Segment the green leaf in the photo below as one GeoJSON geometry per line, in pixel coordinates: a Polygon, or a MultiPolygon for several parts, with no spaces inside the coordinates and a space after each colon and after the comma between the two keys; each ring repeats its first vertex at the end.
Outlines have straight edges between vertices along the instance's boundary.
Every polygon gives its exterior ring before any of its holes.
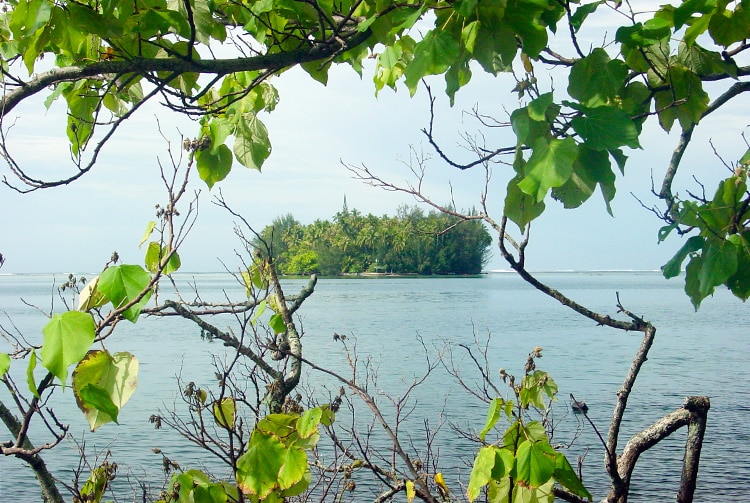
{"type": "Polygon", "coordinates": [[[699,274],[700,291],[707,294],[712,292],[715,286],[723,285],[737,270],[737,261],[738,247],[733,243],[729,241],[717,239],[712,239],[707,242],[708,246],[704,246],[702,267],[699,274]]]}
{"type": "Polygon", "coordinates": [[[689,45],[685,43],[680,43],[676,61],[698,75],[702,75],[714,73],[725,73],[735,78],[737,77],[737,66],[732,59],[728,61],[723,58],[719,52],[709,51],[696,44],[689,45]]]}
{"type": "Polygon", "coordinates": [[[266,126],[258,119],[256,115],[247,113],[243,115],[243,120],[239,122],[236,132],[236,137],[234,145],[234,153],[238,160],[243,166],[261,171],[262,166],[265,161],[271,154],[271,145],[266,126]]]}
{"type": "Polygon", "coordinates": [[[135,356],[127,352],[119,352],[112,355],[106,350],[91,350],[79,363],[73,373],[72,384],[78,406],[85,416],[92,431],[111,421],[117,422],[119,410],[126,404],[136,389],[139,363],[135,356]]]}
{"type": "Polygon", "coordinates": [[[689,254],[702,249],[705,240],[706,239],[700,236],[691,236],[674,256],[664,265],[661,268],[664,277],[668,279],[680,275],[682,264],[689,254]]]}
{"type": "Polygon", "coordinates": [[[517,185],[523,192],[535,198],[536,202],[541,202],[550,188],[562,186],[569,179],[573,172],[573,165],[578,155],[578,147],[571,136],[561,140],[554,138],[548,141],[541,138],[535,142],[532,154],[524,168],[525,178],[517,185]]]}
{"type": "Polygon", "coordinates": [[[277,313],[277,314],[272,315],[269,321],[269,327],[277,334],[284,333],[286,330],[286,326],[283,319],[281,315],[277,313]]]}
{"type": "Polygon", "coordinates": [[[102,499],[110,481],[114,478],[118,464],[105,461],[103,463],[92,470],[89,477],[80,490],[81,500],[95,503],[99,503],[102,499]]]}
{"type": "Polygon", "coordinates": [[[479,435],[480,440],[484,441],[486,435],[495,425],[499,419],[504,404],[504,400],[501,398],[494,398],[490,403],[484,428],[479,435]]]}
{"type": "MultiPolygon", "coordinates": [[[[253,314],[251,321],[251,325],[255,326],[259,318],[265,313],[267,304],[267,300],[263,299],[257,306],[253,314]]],[[[250,297],[248,294],[248,298],[250,297]]]]}
{"type": "Polygon", "coordinates": [[[555,466],[553,475],[555,480],[571,492],[583,498],[591,500],[593,497],[585,487],[570,464],[565,456],[561,452],[557,452],[556,455],[555,466]]]}
{"type": "Polygon", "coordinates": [[[315,407],[304,412],[297,422],[297,429],[301,438],[307,438],[317,433],[320,422],[323,415],[323,409],[319,407],[315,407]]]}
{"type": "Polygon", "coordinates": [[[319,61],[314,61],[310,62],[306,62],[301,64],[302,69],[307,73],[315,80],[325,86],[328,82],[329,70],[331,66],[331,61],[328,61],[323,64],[319,61]]]}
{"type": "Polygon", "coordinates": [[[534,442],[526,440],[519,445],[516,456],[516,477],[520,480],[525,482],[534,489],[548,482],[553,475],[555,469],[557,453],[552,449],[546,441],[538,441],[534,442]]]}
{"type": "Polygon", "coordinates": [[[546,29],[541,20],[541,16],[544,9],[547,5],[545,1],[544,7],[538,4],[521,0],[507,0],[505,11],[505,20],[520,39],[523,50],[530,58],[537,58],[541,52],[547,45],[548,38],[546,29]]]}
{"type": "Polygon", "coordinates": [[[496,460],[496,451],[498,450],[496,446],[483,446],[479,451],[473,465],[467,490],[467,497],[471,503],[479,496],[481,489],[489,483],[496,460]]]}
{"type": "Polygon", "coordinates": [[[612,60],[603,48],[596,48],[591,54],[575,63],[570,72],[569,77],[568,94],[582,104],[588,107],[594,107],[611,104],[622,93],[628,72],[627,64],[618,60],[612,60]]]}
{"type": "MultiPolygon", "coordinates": [[[[140,266],[123,264],[119,266],[109,267],[100,275],[98,289],[112,302],[114,309],[119,309],[132,302],[148,289],[151,278],[148,272],[140,266]]],[[[150,298],[151,292],[149,289],[139,301],[122,313],[123,317],[132,322],[136,322],[142,309],[150,298]]]]}
{"type": "Polygon", "coordinates": [[[599,184],[609,214],[612,215],[610,204],[616,194],[615,183],[615,176],[612,170],[608,152],[593,150],[582,144],[579,148],[579,155],[574,165],[574,170],[569,180],[562,186],[552,190],[552,197],[563,202],[565,208],[574,208],[579,206],[591,196],[599,184]]]}
{"type": "Polygon", "coordinates": [[[228,430],[232,430],[234,428],[236,412],[236,404],[234,399],[230,397],[226,397],[219,401],[215,401],[213,404],[213,413],[215,421],[219,426],[228,430]]]}
{"type": "Polygon", "coordinates": [[[593,108],[582,108],[584,115],[575,117],[571,122],[573,128],[585,141],[585,145],[594,150],[613,150],[625,145],[631,148],[641,148],[638,139],[640,133],[634,121],[621,109],[609,106],[600,106],[593,108]]]}
{"type": "Polygon", "coordinates": [[[41,353],[42,364],[46,368],[65,385],[68,366],[83,359],[94,340],[96,333],[96,327],[92,316],[86,312],[74,311],[69,311],[61,314],[55,313],[43,329],[44,341],[41,353]]]}
{"type": "Polygon", "coordinates": [[[227,138],[235,132],[236,126],[235,122],[229,119],[216,117],[209,122],[208,129],[208,135],[211,141],[210,153],[216,156],[221,146],[225,144],[227,138]]]}
{"type": "Polygon", "coordinates": [[[277,413],[268,415],[259,421],[256,426],[256,430],[269,434],[274,435],[287,445],[293,445],[299,437],[297,427],[297,423],[299,419],[299,414],[294,414],[277,413]]]}
{"type": "Polygon", "coordinates": [[[573,27],[575,32],[578,32],[583,23],[588,16],[590,14],[596,11],[596,10],[601,4],[606,3],[602,0],[591,3],[582,5],[576,9],[570,19],[571,26],[573,27]]]}
{"type": "Polygon", "coordinates": [[[639,22],[631,26],[622,26],[617,30],[615,38],[616,41],[628,47],[633,47],[637,48],[651,46],[657,44],[666,39],[671,35],[671,30],[669,26],[664,24],[643,24],[639,22]]]}
{"type": "Polygon", "coordinates": [[[750,251],[750,244],[747,237],[743,235],[741,242],[738,246],[737,259],[737,271],[727,279],[726,284],[733,294],[744,301],[750,298],[750,251]]]}
{"type": "Polygon", "coordinates": [[[233,159],[231,150],[225,145],[220,145],[215,154],[208,150],[197,151],[195,156],[198,172],[200,177],[207,185],[211,189],[215,183],[224,180],[231,170],[233,159]]]}
{"type": "Polygon", "coordinates": [[[417,85],[424,76],[443,73],[458,59],[460,46],[458,41],[452,33],[440,30],[432,30],[426,34],[422,40],[415,46],[413,59],[407,66],[405,72],[405,82],[412,95],[415,93],[417,85]]]}
{"type": "Polygon", "coordinates": [[[531,146],[537,139],[545,137],[549,135],[550,127],[547,122],[531,119],[530,114],[535,112],[531,112],[528,107],[515,110],[511,115],[511,125],[513,130],[517,137],[517,145],[524,145],[531,146]]]}
{"type": "Polygon", "coordinates": [[[685,292],[689,297],[694,308],[697,311],[703,299],[709,294],[713,293],[713,289],[709,292],[702,292],[699,276],[703,263],[703,256],[695,254],[691,256],[690,260],[685,269],[686,274],[685,285],[685,292]]]}
{"type": "Polygon", "coordinates": [[[149,244],[145,258],[145,264],[147,269],[152,273],[156,273],[158,272],[165,257],[169,255],[169,258],[163,268],[162,273],[168,275],[178,270],[181,265],[181,261],[177,252],[176,251],[170,255],[168,248],[160,246],[158,242],[152,241],[149,244]]]}
{"type": "Polygon", "coordinates": [[[492,18],[480,21],[473,50],[473,56],[486,72],[495,75],[499,72],[510,71],[518,49],[514,32],[508,24],[498,19],[492,18]]]}
{"type": "Polygon", "coordinates": [[[11,361],[10,356],[6,353],[0,353],[0,377],[4,376],[8,371],[10,367],[11,361]]]}
{"type": "Polygon", "coordinates": [[[553,93],[549,92],[540,95],[539,97],[531,101],[527,107],[529,118],[534,121],[547,122],[549,118],[547,115],[548,110],[553,103],[553,93]]]}
{"type": "Polygon", "coordinates": [[[293,446],[287,448],[277,437],[260,431],[256,429],[252,434],[247,451],[237,460],[237,484],[245,494],[261,499],[265,498],[275,490],[282,490],[290,488],[302,480],[307,468],[307,456],[303,449],[293,446]]]}
{"type": "Polygon", "coordinates": [[[734,11],[724,9],[711,16],[709,24],[709,33],[715,42],[726,47],[750,37],[750,11],[744,8],[746,2],[742,2],[734,11]]]}
{"type": "Polygon", "coordinates": [[[36,398],[40,398],[39,391],[38,391],[34,375],[34,371],[37,363],[37,359],[36,350],[32,349],[29,360],[29,363],[27,367],[27,383],[28,387],[31,392],[36,398]]]}
{"type": "Polygon", "coordinates": [[[523,175],[518,175],[508,183],[504,209],[504,214],[512,221],[518,225],[519,229],[523,232],[527,224],[542,214],[545,208],[545,203],[542,201],[538,202],[534,196],[526,193],[519,188],[519,184],[523,179],[523,175]]]}
{"type": "MultiPolygon", "coordinates": [[[[672,65],[666,74],[668,84],[670,89],[657,92],[655,96],[655,105],[659,113],[659,121],[664,131],[670,131],[675,120],[679,120],[684,131],[701,119],[703,114],[707,109],[709,101],[709,96],[703,89],[701,80],[694,72],[680,65],[672,65]]],[[[660,78],[650,78],[652,85],[664,85],[660,78]]]]}

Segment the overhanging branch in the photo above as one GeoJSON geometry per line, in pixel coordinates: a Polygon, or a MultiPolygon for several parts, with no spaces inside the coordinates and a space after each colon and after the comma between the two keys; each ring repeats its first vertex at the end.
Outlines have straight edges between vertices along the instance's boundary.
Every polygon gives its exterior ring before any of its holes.
{"type": "Polygon", "coordinates": [[[72,66],[54,69],[37,75],[13,90],[5,94],[0,102],[0,117],[7,115],[21,102],[42,90],[60,83],[111,74],[118,75],[141,74],[150,74],[158,72],[173,72],[174,78],[187,73],[222,75],[246,71],[269,70],[278,71],[298,64],[322,60],[351,49],[365,42],[372,35],[368,29],[351,35],[346,38],[338,37],[293,50],[284,52],[241,58],[203,60],[172,58],[136,58],[124,60],[113,60],[101,61],[82,66],[72,66]]]}

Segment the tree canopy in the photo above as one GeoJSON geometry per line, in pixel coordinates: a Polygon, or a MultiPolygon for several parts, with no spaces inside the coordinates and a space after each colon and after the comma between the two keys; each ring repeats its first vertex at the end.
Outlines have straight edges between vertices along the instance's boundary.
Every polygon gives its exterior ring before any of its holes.
{"type": "Polygon", "coordinates": [[[466,220],[432,210],[428,215],[417,207],[402,207],[395,217],[366,215],[345,206],[331,221],[317,220],[308,225],[301,225],[290,213],[278,218],[260,233],[260,241],[266,242],[279,272],[290,275],[322,274],[328,276],[363,273],[438,274],[479,274],[487,261],[492,240],[487,230],[479,220],[466,220]]]}

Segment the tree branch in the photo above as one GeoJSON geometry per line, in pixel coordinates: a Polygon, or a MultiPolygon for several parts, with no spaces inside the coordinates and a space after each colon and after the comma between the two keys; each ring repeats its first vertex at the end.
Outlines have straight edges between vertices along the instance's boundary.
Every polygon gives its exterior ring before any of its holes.
{"type": "Polygon", "coordinates": [[[362,32],[354,33],[346,38],[338,37],[329,41],[315,43],[307,47],[302,47],[291,51],[241,58],[202,60],[167,58],[136,58],[125,60],[100,61],[83,66],[73,66],[58,68],[39,74],[3,96],[0,102],[0,117],[6,116],[10,112],[21,102],[48,87],[63,82],[112,74],[120,75],[137,74],[144,75],[159,72],[172,72],[174,78],[186,73],[191,73],[224,75],[237,72],[263,70],[278,71],[294,65],[324,59],[353,48],[365,42],[372,34],[368,29],[362,32]]]}

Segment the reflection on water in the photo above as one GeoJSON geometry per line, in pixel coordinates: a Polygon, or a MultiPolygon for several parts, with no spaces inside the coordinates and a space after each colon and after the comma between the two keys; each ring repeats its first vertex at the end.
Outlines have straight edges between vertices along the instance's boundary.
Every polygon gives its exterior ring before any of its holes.
{"type": "MultiPolygon", "coordinates": [[[[623,333],[600,327],[547,299],[510,274],[492,274],[479,278],[391,278],[320,280],[315,293],[299,311],[306,357],[320,365],[347,372],[341,344],[333,340],[332,333],[346,334],[362,358],[370,357],[380,371],[376,387],[398,397],[425,368],[423,344],[433,359],[445,342],[472,344],[476,335],[482,340],[490,335],[489,367],[521,374],[526,355],[536,345],[544,347],[544,357],[537,364],[557,381],[561,398],[573,393],[590,404],[589,416],[603,434],[607,430],[617,392],[641,341],[640,334],[623,333]]],[[[685,395],[709,395],[712,405],[695,501],[736,501],[738,489],[750,482],[750,470],[743,461],[750,456],[750,432],[743,426],[748,416],[747,390],[750,386],[746,306],[723,291],[706,301],[696,314],[677,282],[667,282],[655,273],[550,273],[541,278],[592,309],[616,315],[616,291],[626,308],[657,325],[658,336],[630,400],[630,408],[622,428],[621,445],[634,433],[681,405],[685,395]]],[[[184,466],[223,470],[214,461],[167,429],[152,430],[147,418],[158,410],[174,409],[179,400],[176,375],[208,387],[212,384],[211,354],[226,351],[220,344],[205,342],[193,325],[173,319],[141,319],[136,325],[120,324],[115,339],[106,343],[111,351],[131,350],[141,361],[139,389],[121,413],[119,426],[108,425],[95,433],[85,433],[87,451],[104,453],[108,448],[120,466],[119,487],[137,487],[139,479],[158,487],[164,480],[160,456],[150,450],[156,446],[184,466]]],[[[413,397],[415,409],[407,422],[418,444],[427,417],[434,426],[442,420],[473,430],[482,429],[486,407],[463,392],[440,366],[413,397]]],[[[632,501],[672,500],[679,482],[685,433],[679,432],[640,458],[634,477],[632,501]]],[[[591,427],[569,411],[564,397],[555,411],[555,442],[567,443],[580,434],[566,454],[573,464],[578,456],[584,456],[583,479],[597,498],[603,496],[608,486],[602,463],[603,449],[591,427]]],[[[40,334],[46,318],[19,302],[19,296],[49,310],[51,276],[4,276],[0,278],[1,324],[8,329],[11,319],[25,334],[40,334]]],[[[438,436],[441,470],[467,482],[475,446],[459,437],[446,424],[438,436]]],[[[39,496],[29,470],[12,459],[0,459],[0,494],[13,496],[10,501],[31,501],[39,496]]],[[[204,299],[223,300],[225,291],[241,296],[242,292],[227,275],[183,276],[185,281],[196,279],[204,299]]],[[[46,457],[60,479],[68,483],[79,458],[74,445],[67,443],[46,457]]],[[[70,423],[72,436],[81,438],[86,428],[75,406],[58,407],[61,421],[70,423]]],[[[325,388],[338,390],[338,385],[321,374],[306,371],[305,379],[325,401],[325,388]]],[[[288,293],[295,293],[306,281],[286,281],[288,293]]],[[[365,487],[352,494],[353,501],[367,500],[365,487]]],[[[458,354],[460,368],[470,371],[469,361],[458,354]]],[[[69,390],[56,397],[68,403],[73,400],[69,390]]],[[[13,368],[14,375],[22,376],[25,369],[13,368]]],[[[7,400],[7,391],[2,390],[0,399],[7,400]]],[[[229,318],[215,322],[231,325],[229,318]]]]}

